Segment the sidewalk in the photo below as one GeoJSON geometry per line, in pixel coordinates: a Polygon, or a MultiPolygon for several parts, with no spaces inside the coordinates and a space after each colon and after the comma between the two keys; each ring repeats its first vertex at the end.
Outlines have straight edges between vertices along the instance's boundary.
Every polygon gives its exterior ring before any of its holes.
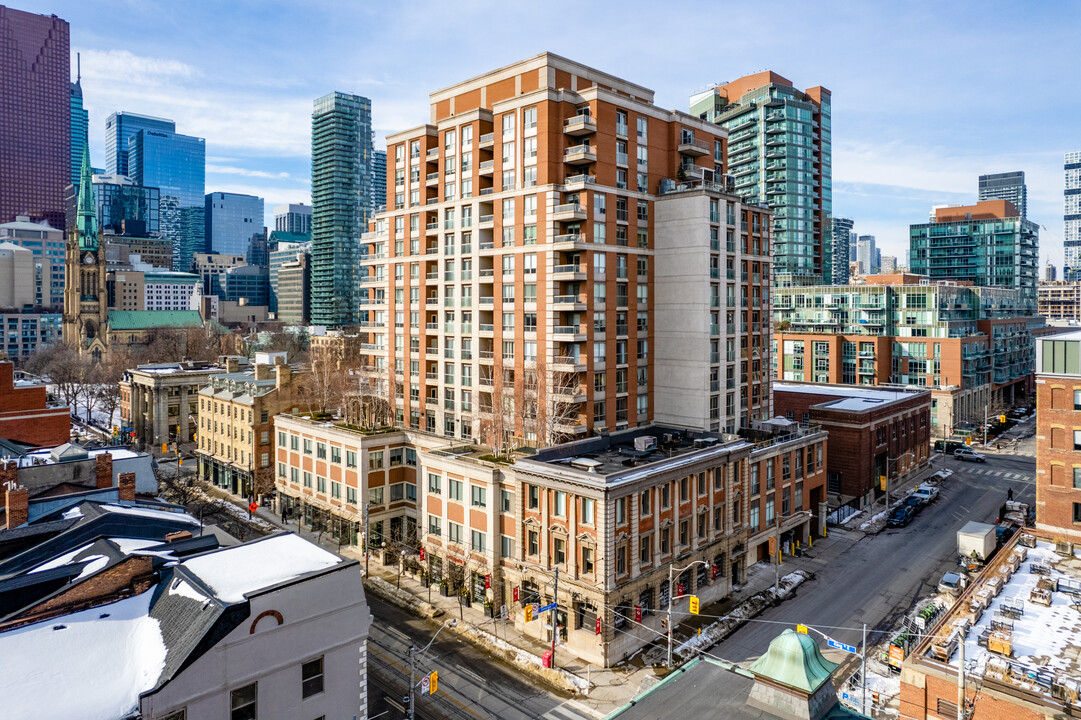
{"type": "MultiPolygon", "coordinates": [[[[458,597],[442,597],[437,584],[425,589],[418,578],[408,573],[398,574],[396,565],[386,566],[373,554],[368,564],[371,577],[377,578],[406,593],[431,606],[431,610],[445,619],[457,619],[460,634],[482,645],[493,644],[492,639],[538,659],[551,645],[519,633],[510,619],[504,620],[489,618],[480,602],[467,607],[459,604],[458,597]]],[[[771,563],[761,562],[747,567],[747,581],[724,600],[702,608],[703,619],[690,620],[679,625],[674,633],[674,643],[678,644],[696,634],[698,625],[713,620],[707,616],[723,615],[753,596],[772,588],[776,579],[800,569],[814,575],[864,536],[862,532],[837,527],[829,529],[829,536],[814,541],[812,546],[804,548],[802,556],[785,558],[776,571],[771,563]]],[[[628,666],[606,669],[589,666],[557,645],[556,659],[558,668],[589,682],[588,696],[582,696],[577,700],[604,714],[620,707],[659,680],[653,668],[628,666]]],[[[254,515],[275,527],[293,532],[331,551],[360,561],[362,570],[365,564],[363,553],[356,547],[339,546],[335,540],[298,527],[295,522],[282,523],[280,516],[261,506],[254,515]]]]}

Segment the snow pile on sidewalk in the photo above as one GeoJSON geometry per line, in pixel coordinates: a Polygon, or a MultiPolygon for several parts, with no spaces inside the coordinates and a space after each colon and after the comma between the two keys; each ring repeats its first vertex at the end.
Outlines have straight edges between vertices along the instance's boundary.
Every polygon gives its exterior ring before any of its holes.
{"type": "Polygon", "coordinates": [[[364,581],[368,590],[399,606],[419,612],[422,601],[414,595],[372,574],[365,576],[364,581]]]}
{"type": "Polygon", "coordinates": [[[859,530],[865,532],[874,529],[881,529],[881,525],[885,520],[888,515],[887,511],[883,510],[883,511],[874,515],[871,519],[864,522],[859,525],[859,530]]]}
{"type": "MultiPolygon", "coordinates": [[[[876,717],[899,717],[900,675],[893,674],[883,663],[871,658],[870,652],[867,662],[867,701],[876,717]],[[875,692],[878,696],[877,704],[875,700],[875,692]]],[[[851,682],[855,676],[851,676],[842,686],[843,693],[847,693],[847,697],[841,696],[841,704],[857,712],[861,710],[863,692],[861,685],[851,682]]]]}
{"type": "Polygon", "coordinates": [[[230,499],[209,494],[197,488],[197,493],[201,500],[211,504],[234,517],[267,533],[272,533],[279,529],[254,513],[249,513],[246,508],[242,508],[233,503],[230,499]]]}
{"type": "Polygon", "coordinates": [[[784,576],[780,579],[778,593],[772,587],[751,597],[736,607],[732,612],[709,625],[701,628],[701,632],[682,643],[672,651],[682,660],[687,660],[715,644],[720,642],[741,626],[777,601],[784,600],[792,596],[799,585],[812,577],[808,571],[798,570],[784,576]]]}
{"type": "Polygon", "coordinates": [[[495,635],[472,625],[466,625],[461,629],[466,633],[501,651],[513,662],[520,667],[529,667],[535,671],[539,669],[543,675],[556,684],[565,686],[575,692],[588,695],[591,686],[587,680],[560,668],[544,668],[541,657],[521,649],[499,638],[495,635]]]}

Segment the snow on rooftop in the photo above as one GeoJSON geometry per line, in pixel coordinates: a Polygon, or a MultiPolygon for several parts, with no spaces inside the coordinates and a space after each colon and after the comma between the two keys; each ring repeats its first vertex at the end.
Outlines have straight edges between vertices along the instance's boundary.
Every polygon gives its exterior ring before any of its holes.
{"type": "MultiPolygon", "coordinates": [[[[1076,678],[1081,678],[1081,615],[1072,605],[1077,600],[1065,592],[1051,592],[1051,606],[1045,606],[1029,600],[1042,575],[1033,572],[1033,565],[1049,566],[1051,581],[1081,579],[1081,560],[1059,558],[1051,544],[1042,541],[1027,551],[1027,558],[1004,586],[998,596],[991,600],[979,621],[967,633],[965,639],[966,666],[981,677],[991,660],[1003,657],[978,644],[981,633],[989,629],[996,613],[1002,611],[1004,602],[1023,605],[1023,615],[1013,621],[1011,661],[1032,667],[1044,668],[1076,678]]],[[[959,655],[954,651],[949,663],[956,667],[959,655]]]]}
{"type": "Polygon", "coordinates": [[[242,602],[245,595],[292,579],[307,573],[331,567],[342,562],[341,558],[293,534],[282,534],[246,544],[209,553],[186,560],[183,565],[214,591],[217,597],[226,602],[242,602]]]}
{"type": "Polygon", "coordinates": [[[0,691],[4,699],[3,716],[13,718],[107,720],[126,717],[137,709],[140,694],[153,688],[165,665],[166,651],[158,621],[148,615],[152,590],[138,596],[1,633],[0,638],[0,691]]]}
{"type": "Polygon", "coordinates": [[[109,541],[116,545],[122,553],[126,555],[147,548],[163,544],[163,541],[154,539],[126,538],[109,538],[109,541]]]}
{"type": "Polygon", "coordinates": [[[124,506],[108,504],[103,504],[99,506],[102,510],[109,512],[151,518],[183,522],[194,525],[200,525],[199,521],[186,513],[137,507],[124,506]]]}

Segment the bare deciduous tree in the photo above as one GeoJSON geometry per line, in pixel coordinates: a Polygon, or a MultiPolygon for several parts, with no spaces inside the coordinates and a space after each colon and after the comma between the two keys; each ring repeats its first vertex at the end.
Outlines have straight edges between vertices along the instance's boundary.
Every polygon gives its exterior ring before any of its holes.
{"type": "Polygon", "coordinates": [[[350,379],[348,370],[340,368],[337,360],[332,353],[324,351],[312,352],[309,377],[306,385],[307,397],[300,400],[306,400],[309,412],[334,413],[340,409],[344,396],[350,389],[350,379]]]}

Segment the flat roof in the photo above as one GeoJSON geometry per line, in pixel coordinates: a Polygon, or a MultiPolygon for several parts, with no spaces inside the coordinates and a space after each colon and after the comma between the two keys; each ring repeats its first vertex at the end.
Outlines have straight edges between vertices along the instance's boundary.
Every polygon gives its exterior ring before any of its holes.
{"type": "Polygon", "coordinates": [[[913,660],[922,666],[939,667],[944,671],[956,675],[959,658],[957,643],[948,640],[964,639],[967,673],[992,687],[1007,688],[1015,694],[1019,691],[1031,701],[1053,703],[1052,684],[1069,686],[1081,691],[1081,615],[1076,608],[1081,599],[1081,547],[1076,552],[1070,544],[1060,549],[1052,542],[1033,538],[1034,548],[1021,543],[1027,535],[1023,532],[1001,550],[932,631],[936,634],[917,649],[913,660]],[[1007,640],[1011,654],[1007,656],[992,650],[997,644],[987,640],[996,637],[1007,640]],[[972,602],[984,606],[982,613],[972,611],[972,602]],[[991,636],[993,630],[1003,631],[1001,635],[991,636]]]}

